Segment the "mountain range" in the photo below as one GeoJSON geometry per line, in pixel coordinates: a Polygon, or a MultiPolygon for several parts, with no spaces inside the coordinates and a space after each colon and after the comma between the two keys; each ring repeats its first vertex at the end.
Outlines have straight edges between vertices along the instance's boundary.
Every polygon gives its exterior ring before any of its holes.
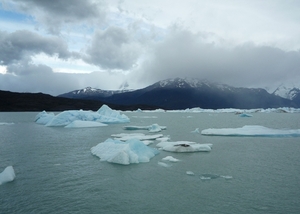
{"type": "Polygon", "coordinates": [[[226,108],[238,108],[242,109],[259,108],[297,107],[300,107],[300,88],[289,88],[281,86],[277,88],[274,92],[270,93],[261,88],[251,88],[235,87],[224,84],[210,82],[205,80],[182,78],[175,78],[157,82],[154,84],[144,88],[136,90],[131,90],[125,89],[112,91],[108,90],[95,89],[90,87],[65,93],[58,96],[66,98],[91,100],[95,100],[116,105],[130,106],[135,105],[155,106],[164,109],[183,109],[196,107],[213,109],[226,108]]]}

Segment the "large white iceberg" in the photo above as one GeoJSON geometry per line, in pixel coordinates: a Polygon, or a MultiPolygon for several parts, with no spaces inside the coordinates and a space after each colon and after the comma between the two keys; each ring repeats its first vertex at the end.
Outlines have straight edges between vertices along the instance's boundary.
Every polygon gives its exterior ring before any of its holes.
{"type": "Polygon", "coordinates": [[[45,125],[46,124],[55,117],[54,113],[48,113],[45,111],[41,111],[43,112],[38,113],[35,118],[35,122],[39,124],[45,125]]]}
{"type": "Polygon", "coordinates": [[[1,174],[0,172],[0,185],[4,183],[13,181],[15,178],[16,177],[15,174],[14,170],[12,166],[8,166],[8,168],[7,166],[1,174]]]}
{"type": "Polygon", "coordinates": [[[276,137],[300,137],[300,129],[289,129],[291,130],[285,129],[273,129],[262,126],[256,125],[247,125],[240,128],[220,128],[216,129],[216,128],[205,129],[201,131],[202,136],[203,135],[207,135],[214,136],[212,135],[219,136],[255,136],[276,137]]]}
{"type": "Polygon", "coordinates": [[[175,142],[161,142],[157,144],[157,146],[166,151],[175,152],[197,152],[204,151],[206,152],[211,151],[212,144],[200,144],[195,142],[185,141],[179,141],[175,142]]]}
{"type": "Polygon", "coordinates": [[[96,146],[91,148],[91,153],[99,157],[101,161],[105,161],[124,165],[128,165],[132,163],[134,163],[149,162],[151,158],[158,154],[159,152],[158,150],[148,147],[142,142],[138,140],[134,139],[123,142],[118,140],[108,139],[104,142],[100,143],[96,146]]]}
{"type": "Polygon", "coordinates": [[[91,121],[109,124],[112,123],[125,123],[130,122],[130,119],[125,115],[120,113],[119,111],[113,110],[106,105],[103,105],[97,112],[80,110],[72,110],[64,111],[56,115],[52,114],[50,114],[44,111],[38,114],[35,119],[36,123],[43,124],[47,126],[66,126],[74,121],[78,120],[81,121],[91,121]]]}

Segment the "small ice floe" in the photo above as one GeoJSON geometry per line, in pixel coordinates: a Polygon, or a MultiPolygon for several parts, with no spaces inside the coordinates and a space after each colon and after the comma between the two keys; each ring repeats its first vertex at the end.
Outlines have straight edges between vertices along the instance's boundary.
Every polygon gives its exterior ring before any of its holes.
{"type": "Polygon", "coordinates": [[[136,139],[132,139],[124,142],[118,140],[108,139],[104,142],[100,143],[96,146],[91,148],[91,153],[94,155],[99,157],[101,161],[105,161],[119,164],[123,165],[127,165],[135,163],[149,162],[151,158],[158,154],[159,152],[158,150],[148,147],[142,142],[136,139]]]}
{"type": "Polygon", "coordinates": [[[195,175],[194,172],[190,171],[186,171],[187,176],[188,175],[193,176],[195,175]]]}
{"type": "Polygon", "coordinates": [[[161,159],[164,161],[177,162],[180,160],[178,159],[177,159],[171,156],[166,156],[166,157],[161,159]]]}
{"type": "Polygon", "coordinates": [[[250,136],[271,137],[300,137],[300,129],[273,129],[262,126],[256,125],[248,125],[240,128],[221,128],[217,129],[213,128],[202,130],[201,133],[202,135],[219,136],[250,136]]]}
{"type": "Polygon", "coordinates": [[[165,167],[170,167],[172,165],[162,162],[158,162],[158,165],[165,167]]]}
{"type": "Polygon", "coordinates": [[[145,126],[124,126],[123,128],[126,130],[147,130],[152,133],[159,132],[166,129],[166,126],[161,126],[157,124],[151,124],[153,125],[145,126]]]}
{"type": "Polygon", "coordinates": [[[178,141],[176,142],[161,142],[157,144],[157,147],[161,148],[166,151],[175,152],[198,152],[202,151],[206,152],[211,151],[212,144],[199,144],[194,142],[184,141],[178,141]]]}
{"type": "Polygon", "coordinates": [[[121,141],[126,141],[132,139],[137,139],[142,141],[151,140],[157,140],[155,139],[160,138],[164,136],[162,134],[146,135],[142,133],[119,133],[121,134],[116,134],[110,135],[113,137],[121,141]]]}
{"type": "Polygon", "coordinates": [[[190,132],[192,133],[200,133],[199,128],[197,128],[193,131],[190,132]]]}
{"type": "Polygon", "coordinates": [[[233,178],[232,176],[226,175],[210,174],[201,174],[200,177],[201,180],[210,180],[214,179],[223,178],[227,180],[229,180],[233,178]]]}
{"type": "Polygon", "coordinates": [[[229,179],[227,180],[234,178],[232,176],[226,175],[221,175],[220,177],[225,179],[229,179]]]}
{"type": "Polygon", "coordinates": [[[11,122],[11,123],[4,122],[0,122],[0,126],[4,125],[3,126],[9,125],[13,125],[15,124],[11,122]]]}
{"type": "Polygon", "coordinates": [[[216,174],[201,174],[200,177],[201,180],[208,180],[220,178],[220,176],[216,174]]]}
{"type": "Polygon", "coordinates": [[[14,170],[12,166],[9,166],[5,168],[3,172],[0,173],[0,185],[5,183],[13,181],[15,178],[16,177],[15,174],[14,170]]]}
{"type": "Polygon", "coordinates": [[[240,115],[239,113],[239,117],[252,117],[252,115],[250,114],[245,113],[241,113],[240,115]]]}
{"type": "Polygon", "coordinates": [[[72,122],[66,126],[64,127],[67,128],[88,128],[97,127],[106,126],[108,125],[100,122],[90,121],[86,121],[76,120],[72,122]]]}

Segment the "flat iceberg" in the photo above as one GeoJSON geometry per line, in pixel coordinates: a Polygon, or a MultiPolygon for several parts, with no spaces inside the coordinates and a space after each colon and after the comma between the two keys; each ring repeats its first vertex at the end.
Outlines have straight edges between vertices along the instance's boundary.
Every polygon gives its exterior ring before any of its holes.
{"type": "Polygon", "coordinates": [[[119,133],[121,134],[116,134],[110,135],[113,137],[117,139],[118,140],[122,141],[126,141],[132,139],[137,139],[141,141],[154,140],[158,139],[159,138],[163,137],[163,135],[162,134],[146,135],[142,133],[128,133],[130,134],[124,133],[119,133]]]}
{"type": "Polygon", "coordinates": [[[105,161],[119,164],[123,165],[127,165],[135,163],[149,162],[151,158],[158,154],[159,152],[158,150],[148,147],[141,141],[134,139],[123,142],[118,140],[108,139],[104,142],[100,143],[96,146],[91,148],[91,153],[94,155],[99,157],[101,161],[105,161]]]}
{"type": "Polygon", "coordinates": [[[43,124],[47,126],[66,126],[73,122],[74,121],[91,121],[103,123],[107,124],[116,123],[125,123],[130,122],[130,119],[125,115],[120,113],[119,111],[113,110],[106,105],[103,105],[97,112],[80,110],[72,110],[64,111],[56,115],[52,114],[48,114],[48,113],[44,111],[40,113],[36,116],[35,121],[36,123],[43,124]]]}
{"type": "Polygon", "coordinates": [[[92,121],[86,121],[76,120],[74,121],[64,127],[67,128],[88,128],[97,127],[106,126],[108,125],[100,122],[92,121]]]}
{"type": "Polygon", "coordinates": [[[161,126],[157,124],[151,124],[153,125],[145,126],[125,126],[123,127],[125,131],[126,130],[147,130],[152,133],[159,132],[166,129],[166,126],[161,126]]]}
{"type": "Polygon", "coordinates": [[[256,125],[247,125],[240,128],[221,128],[217,129],[213,128],[207,129],[202,130],[201,133],[202,135],[217,136],[249,136],[268,137],[300,137],[300,129],[289,129],[291,130],[285,129],[273,129],[262,126],[256,125]]]}
{"type": "Polygon", "coordinates": [[[175,142],[162,142],[157,144],[157,147],[159,147],[163,149],[164,151],[175,152],[198,152],[202,151],[206,152],[211,151],[212,144],[201,144],[193,142],[185,141],[179,141],[175,142]]]}
{"type": "Polygon", "coordinates": [[[7,166],[1,174],[0,172],[0,185],[6,183],[6,182],[10,182],[14,180],[16,176],[15,177],[15,173],[14,170],[12,166],[8,166],[8,168],[7,166]]]}

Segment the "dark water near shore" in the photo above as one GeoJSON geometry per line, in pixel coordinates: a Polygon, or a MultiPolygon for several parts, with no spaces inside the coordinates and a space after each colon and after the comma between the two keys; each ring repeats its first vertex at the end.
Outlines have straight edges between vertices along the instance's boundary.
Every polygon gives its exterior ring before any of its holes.
{"type": "MultiPolygon", "coordinates": [[[[0,213],[139,213],[228,213],[232,214],[251,213],[300,213],[300,138],[244,137],[216,137],[203,136],[190,132],[198,128],[202,130],[208,128],[233,128],[245,125],[261,125],[271,128],[300,129],[300,114],[268,113],[256,113],[250,118],[241,118],[231,113],[124,113],[132,119],[130,125],[142,126],[157,123],[168,128],[161,133],[170,136],[173,141],[185,140],[214,144],[211,152],[205,152],[182,154],[166,152],[162,151],[148,163],[134,164],[126,166],[102,162],[90,153],[90,148],[107,139],[112,134],[131,132],[121,129],[125,124],[110,125],[106,127],[77,129],[54,128],[36,124],[32,121],[37,113],[0,113],[0,122],[15,123],[11,125],[0,125],[0,173],[6,166],[13,165],[17,178],[12,182],[0,185],[0,213]],[[161,159],[169,155],[181,160],[176,163],[165,162],[171,167],[164,167],[158,164],[161,159]],[[186,171],[193,171],[195,176],[187,175],[186,171]],[[209,177],[212,179],[200,179],[204,177],[209,177]]],[[[150,147],[156,147],[154,142],[150,147]]]]}

